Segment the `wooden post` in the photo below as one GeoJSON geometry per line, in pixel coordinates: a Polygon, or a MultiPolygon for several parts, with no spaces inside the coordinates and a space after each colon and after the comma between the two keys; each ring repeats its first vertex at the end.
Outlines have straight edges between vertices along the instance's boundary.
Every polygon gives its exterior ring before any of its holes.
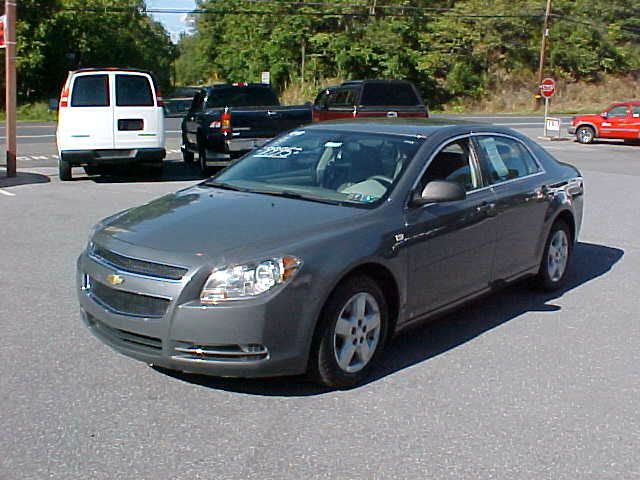
{"type": "MultiPolygon", "coordinates": [[[[539,59],[538,80],[537,87],[539,91],[544,75],[545,56],[546,54],[547,40],[549,33],[549,18],[551,14],[552,0],[547,0],[542,35],[540,53],[539,59]]],[[[536,98],[535,107],[536,109],[540,107],[540,98],[538,97],[536,98]]]]}
{"type": "Polygon", "coordinates": [[[15,32],[16,18],[16,0],[5,0],[5,7],[6,23],[4,32],[5,44],[5,64],[6,86],[6,127],[5,131],[6,141],[6,168],[8,177],[15,177],[17,173],[16,156],[16,64],[16,36],[15,32]]]}

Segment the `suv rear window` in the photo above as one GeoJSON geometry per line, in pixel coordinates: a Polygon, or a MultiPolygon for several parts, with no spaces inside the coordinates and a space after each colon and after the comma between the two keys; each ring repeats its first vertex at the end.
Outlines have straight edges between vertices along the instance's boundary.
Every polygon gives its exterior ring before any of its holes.
{"type": "Polygon", "coordinates": [[[368,83],[364,85],[361,103],[364,105],[379,106],[386,105],[409,106],[419,105],[420,103],[411,85],[406,83],[368,83]]]}
{"type": "Polygon", "coordinates": [[[102,75],[85,75],[76,77],[73,86],[71,102],[71,107],[104,107],[110,105],[109,98],[109,86],[108,75],[100,74],[102,75]]]}
{"type": "Polygon", "coordinates": [[[139,75],[116,75],[116,106],[154,106],[155,104],[149,81],[147,77],[139,75]]]}
{"type": "Polygon", "coordinates": [[[217,88],[210,90],[206,101],[206,108],[213,108],[255,106],[271,106],[280,105],[276,96],[269,88],[248,86],[246,87],[239,87],[217,88]]]}

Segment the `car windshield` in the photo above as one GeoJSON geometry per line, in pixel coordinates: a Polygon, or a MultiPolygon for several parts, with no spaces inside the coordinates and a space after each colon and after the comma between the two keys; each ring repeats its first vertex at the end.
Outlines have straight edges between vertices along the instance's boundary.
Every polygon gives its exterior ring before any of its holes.
{"type": "Polygon", "coordinates": [[[392,135],[301,129],[289,133],[250,153],[208,181],[208,185],[253,192],[299,198],[314,201],[362,206],[372,206],[385,197],[394,186],[423,141],[422,139],[406,135],[392,135]]]}

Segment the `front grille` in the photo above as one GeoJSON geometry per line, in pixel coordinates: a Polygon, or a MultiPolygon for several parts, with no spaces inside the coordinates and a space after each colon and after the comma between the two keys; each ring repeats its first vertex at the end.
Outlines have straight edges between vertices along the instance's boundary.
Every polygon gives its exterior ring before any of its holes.
{"type": "Polygon", "coordinates": [[[127,257],[105,249],[97,245],[93,245],[90,251],[90,255],[97,258],[98,260],[102,260],[118,269],[132,273],[137,274],[174,280],[180,280],[189,271],[185,268],[161,264],[127,257]]]}
{"type": "Polygon", "coordinates": [[[87,284],[92,297],[108,308],[118,313],[129,315],[145,317],[161,317],[165,314],[170,302],[169,300],[161,298],[132,293],[114,289],[97,281],[93,278],[89,278],[87,284]]]}
{"type": "Polygon", "coordinates": [[[86,312],[88,322],[97,334],[105,338],[113,343],[120,344],[148,353],[157,353],[162,351],[162,343],[161,339],[149,336],[143,335],[120,329],[111,327],[86,312]]]}

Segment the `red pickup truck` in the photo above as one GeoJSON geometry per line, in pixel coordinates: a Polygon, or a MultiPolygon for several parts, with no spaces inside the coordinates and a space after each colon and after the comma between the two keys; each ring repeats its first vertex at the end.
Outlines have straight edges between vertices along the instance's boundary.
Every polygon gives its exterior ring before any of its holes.
{"type": "Polygon", "coordinates": [[[314,122],[347,118],[387,117],[392,118],[401,117],[428,118],[428,111],[417,89],[411,82],[402,80],[359,80],[343,82],[339,85],[327,87],[321,91],[316,98],[312,108],[312,117],[314,122]]]}
{"type": "Polygon", "coordinates": [[[636,142],[640,141],[640,101],[617,102],[610,106],[600,114],[584,115],[573,117],[571,124],[568,129],[568,134],[575,134],[577,141],[584,144],[591,143],[595,138],[618,139],[622,139],[628,142],[636,142]]]}

